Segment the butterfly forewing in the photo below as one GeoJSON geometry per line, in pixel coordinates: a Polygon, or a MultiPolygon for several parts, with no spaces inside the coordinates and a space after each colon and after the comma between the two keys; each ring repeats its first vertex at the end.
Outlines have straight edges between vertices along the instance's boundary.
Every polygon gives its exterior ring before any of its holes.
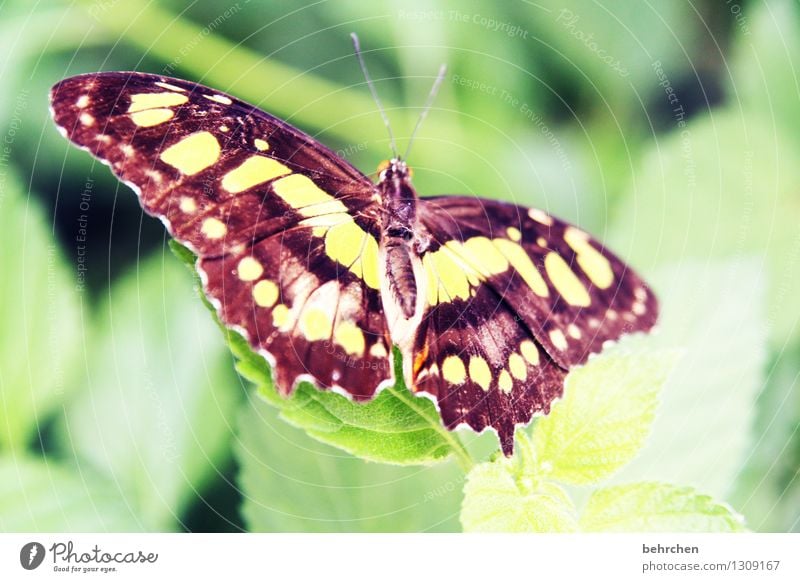
{"type": "Polygon", "coordinates": [[[51,97],[54,119],[67,137],[109,165],[115,174],[136,189],[145,210],[163,220],[175,238],[196,253],[205,290],[226,325],[244,330],[252,345],[273,362],[278,386],[285,392],[304,379],[360,397],[368,397],[392,377],[388,332],[381,313],[377,271],[379,224],[372,183],[355,169],[309,137],[281,121],[228,95],[186,81],[137,73],[99,73],[65,79],[53,88],[51,97]]]}
{"type": "MultiPolygon", "coordinates": [[[[585,362],[589,355],[600,351],[604,342],[615,339],[626,333],[649,330],[657,320],[658,305],[654,294],[635,272],[583,231],[541,211],[502,202],[455,196],[424,198],[419,217],[436,239],[431,250],[444,265],[451,263],[463,271],[468,283],[470,278],[492,287],[516,313],[519,324],[526,326],[555,362],[566,369],[585,362]]],[[[435,268],[437,261],[429,260],[428,277],[446,299],[450,284],[457,299],[468,299],[476,286],[460,287],[438,277],[435,268]]]]}

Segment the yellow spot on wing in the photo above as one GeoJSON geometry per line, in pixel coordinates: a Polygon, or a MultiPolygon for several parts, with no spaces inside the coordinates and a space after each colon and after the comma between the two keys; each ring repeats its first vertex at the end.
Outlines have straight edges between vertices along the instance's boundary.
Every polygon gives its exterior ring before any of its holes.
{"type": "Polygon", "coordinates": [[[280,329],[285,327],[289,320],[290,312],[287,306],[283,304],[278,304],[273,310],[272,314],[272,318],[273,326],[280,329]]]}
{"type": "Polygon", "coordinates": [[[527,367],[524,360],[522,356],[516,353],[512,353],[509,358],[509,368],[512,375],[516,378],[520,380],[525,380],[527,373],[527,367]]]}
{"type": "Polygon", "coordinates": [[[354,264],[356,260],[360,255],[363,243],[363,239],[366,234],[353,220],[339,224],[330,228],[325,237],[325,246],[326,254],[332,259],[349,268],[354,264]]]}
{"type": "Polygon", "coordinates": [[[310,226],[316,228],[320,228],[326,231],[331,227],[344,223],[352,221],[352,217],[348,214],[343,212],[335,213],[311,217],[302,220],[299,224],[305,226],[310,226]]]}
{"type": "Polygon", "coordinates": [[[569,324],[567,328],[567,332],[569,335],[575,339],[579,339],[582,337],[582,333],[580,329],[574,324],[569,324]]]}
{"type": "Polygon", "coordinates": [[[371,234],[367,234],[365,243],[361,255],[360,259],[362,271],[362,278],[369,287],[376,289],[380,288],[379,271],[379,249],[377,241],[371,234]]]}
{"type": "Polygon", "coordinates": [[[561,256],[554,252],[549,252],[545,258],[545,266],[548,276],[556,289],[566,302],[574,306],[586,306],[590,305],[591,301],[589,294],[584,286],[561,256]]]}
{"type": "Polygon", "coordinates": [[[508,269],[508,262],[504,256],[492,242],[489,238],[479,236],[467,239],[463,244],[461,253],[480,274],[486,277],[503,272],[508,269]]]}
{"type": "Polygon", "coordinates": [[[541,297],[547,297],[549,293],[547,285],[542,276],[531,260],[528,254],[523,247],[516,243],[505,239],[495,239],[494,243],[507,259],[531,290],[537,295],[541,297]]]}
{"type": "Polygon", "coordinates": [[[128,113],[132,113],[149,109],[170,107],[182,104],[188,102],[188,96],[171,91],[167,92],[147,93],[131,94],[131,103],[128,109],[128,113]]]}
{"type": "Polygon", "coordinates": [[[444,252],[445,247],[441,247],[440,250],[426,254],[423,259],[423,264],[428,274],[428,288],[429,300],[433,298],[432,304],[451,301],[455,299],[469,299],[470,286],[469,281],[462,265],[455,261],[452,255],[444,252]]]}
{"type": "Polygon", "coordinates": [[[458,356],[452,355],[444,359],[441,368],[443,377],[449,382],[456,385],[464,383],[466,379],[466,369],[461,359],[458,356]]]}
{"type": "Polygon", "coordinates": [[[288,204],[302,215],[309,217],[338,212],[347,212],[347,207],[328,193],[321,189],[310,179],[306,176],[301,174],[293,174],[276,181],[273,185],[274,191],[288,204]]]}
{"type": "Polygon", "coordinates": [[[569,227],[565,230],[564,239],[571,248],[576,252],[578,264],[593,284],[602,289],[606,289],[612,284],[614,277],[610,261],[589,243],[588,235],[573,227],[569,227]]]}
{"type": "Polygon", "coordinates": [[[131,116],[132,121],[138,126],[143,127],[151,127],[165,122],[173,117],[174,113],[171,109],[158,108],[156,109],[150,109],[133,113],[131,116]]]}
{"type": "Polygon", "coordinates": [[[223,95],[214,94],[212,95],[202,95],[207,99],[223,104],[227,105],[231,105],[233,103],[231,99],[223,95]]]}
{"type": "Polygon", "coordinates": [[[160,157],[162,161],[188,175],[193,175],[212,165],[218,160],[221,151],[219,143],[213,135],[206,131],[201,131],[192,134],[163,151],[160,157]]]}
{"type": "Polygon", "coordinates": [[[281,163],[269,157],[257,155],[249,156],[241,165],[225,174],[221,183],[223,188],[229,192],[234,193],[238,193],[248,189],[254,186],[284,175],[291,173],[290,169],[281,163]]]}
{"type": "Polygon", "coordinates": [[[386,349],[382,343],[378,342],[371,347],[369,351],[370,355],[377,358],[385,358],[388,354],[386,349]]]}
{"type": "Polygon", "coordinates": [[[479,356],[471,356],[469,364],[469,375],[473,382],[479,385],[484,391],[488,391],[492,380],[491,370],[485,359],[479,356]]]}
{"type": "Polygon", "coordinates": [[[304,336],[309,341],[316,341],[329,338],[331,334],[332,321],[327,312],[320,307],[316,306],[311,306],[303,311],[300,318],[300,329],[304,336]]]}
{"type": "Polygon", "coordinates": [[[380,286],[379,275],[379,252],[377,240],[355,223],[350,215],[344,212],[334,212],[304,219],[300,224],[312,227],[312,235],[319,237],[324,237],[326,255],[333,260],[345,266],[355,275],[363,280],[370,287],[378,290],[380,286]]]}
{"type": "Polygon", "coordinates": [[[87,126],[92,126],[95,122],[95,118],[90,114],[85,112],[80,114],[79,119],[82,125],[87,126]]]}
{"type": "Polygon", "coordinates": [[[516,242],[520,241],[522,237],[520,230],[514,227],[508,227],[506,230],[508,237],[512,240],[516,242]]]}
{"type": "Polygon", "coordinates": [[[522,247],[516,243],[506,239],[490,239],[479,236],[470,238],[463,242],[451,240],[437,250],[426,254],[423,258],[423,264],[428,278],[427,293],[428,302],[432,305],[457,299],[468,299],[472,289],[485,279],[508,270],[509,265],[513,266],[528,285],[539,295],[547,296],[548,290],[545,282],[522,247]]]}
{"type": "Polygon", "coordinates": [[[270,147],[268,142],[262,139],[257,138],[254,140],[254,144],[257,149],[261,151],[267,151],[270,147]]]}
{"type": "Polygon", "coordinates": [[[263,273],[263,267],[255,258],[248,256],[240,260],[237,266],[237,273],[240,280],[245,281],[253,281],[259,278],[263,273]]]}
{"type": "Polygon", "coordinates": [[[365,339],[362,331],[355,323],[348,321],[344,321],[337,326],[334,331],[334,341],[342,347],[348,354],[362,356],[365,350],[365,339]]]}
{"type": "Polygon", "coordinates": [[[185,92],[186,90],[180,87],[164,82],[157,82],[154,84],[160,87],[173,91],[185,92]]]}
{"type": "MultiPolygon", "coordinates": [[[[359,277],[363,279],[368,286],[377,289],[380,285],[378,273],[379,261],[377,242],[373,236],[365,232],[356,225],[358,229],[363,235],[359,252],[358,258],[350,265],[349,270],[359,277]]],[[[329,231],[328,236],[331,236],[329,231]]]]}
{"type": "Polygon", "coordinates": [[[197,206],[196,201],[192,198],[187,196],[183,196],[180,200],[179,207],[182,212],[187,213],[192,213],[197,210],[197,206]]]}
{"type": "Polygon", "coordinates": [[[218,219],[212,217],[204,220],[201,227],[201,233],[210,239],[218,239],[224,237],[227,232],[227,226],[218,219]]]}
{"type": "Polygon", "coordinates": [[[524,340],[520,345],[520,352],[525,359],[531,364],[535,366],[539,364],[539,354],[538,350],[533,342],[529,340],[524,340]]]}
{"type": "Polygon", "coordinates": [[[557,349],[564,351],[568,346],[566,338],[561,330],[555,329],[549,332],[549,336],[552,343],[557,349]]]}
{"type": "Polygon", "coordinates": [[[502,370],[499,376],[498,381],[498,385],[501,391],[505,393],[510,393],[513,388],[513,381],[507,370],[502,370]]]}
{"type": "Polygon", "coordinates": [[[529,217],[535,221],[550,227],[553,223],[552,218],[540,209],[532,208],[528,211],[529,217]]]}
{"type": "Polygon", "coordinates": [[[89,96],[85,94],[79,97],[76,101],[75,105],[79,108],[84,108],[89,104],[90,100],[89,96]]]}
{"type": "Polygon", "coordinates": [[[252,292],[255,301],[258,306],[268,308],[273,306],[277,300],[279,295],[279,290],[276,284],[269,280],[262,280],[254,285],[252,292]]]}

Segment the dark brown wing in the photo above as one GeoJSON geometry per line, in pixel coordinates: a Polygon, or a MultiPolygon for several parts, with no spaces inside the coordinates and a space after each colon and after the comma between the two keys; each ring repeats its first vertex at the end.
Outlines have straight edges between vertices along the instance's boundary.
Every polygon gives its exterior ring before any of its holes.
{"type": "Polygon", "coordinates": [[[528,422],[534,412],[547,412],[551,401],[561,394],[565,371],[601,350],[603,343],[626,333],[651,329],[657,318],[657,300],[645,283],[627,266],[586,233],[543,212],[506,203],[454,196],[422,199],[418,215],[433,243],[422,256],[428,305],[415,341],[415,387],[436,395],[446,422],[451,426],[464,421],[477,430],[491,426],[499,432],[504,452],[511,453],[514,425],[528,422]],[[472,359],[480,357],[488,364],[489,377],[484,363],[472,359]]]}
{"type": "Polygon", "coordinates": [[[113,172],[136,191],[145,210],[163,221],[174,238],[195,252],[206,292],[225,324],[243,330],[253,347],[264,354],[274,366],[278,387],[287,394],[299,379],[310,379],[323,388],[337,388],[356,397],[369,397],[381,383],[391,381],[392,370],[386,323],[380,315],[378,264],[378,214],[372,182],[325,147],[285,123],[252,106],[207,87],[175,79],[139,73],[98,73],[64,79],[51,92],[52,115],[65,136],[110,166],[113,172]],[[354,371],[355,360],[363,370],[354,371]]]}

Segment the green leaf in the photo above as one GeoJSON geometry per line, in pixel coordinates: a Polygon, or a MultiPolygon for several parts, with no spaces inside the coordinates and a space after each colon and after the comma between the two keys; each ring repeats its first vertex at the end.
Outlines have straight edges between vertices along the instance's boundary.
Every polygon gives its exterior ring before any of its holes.
{"type": "Polygon", "coordinates": [[[566,483],[578,484],[593,483],[608,477],[631,460],[641,449],[648,434],[655,415],[658,394],[675,362],[677,355],[673,350],[655,350],[648,347],[650,339],[642,335],[629,337],[613,347],[590,359],[586,365],[572,370],[566,378],[564,399],[554,404],[551,413],[537,422],[533,431],[533,439],[540,470],[544,476],[566,483]]]}
{"type": "Polygon", "coordinates": [[[111,287],[108,301],[102,307],[85,379],[87,388],[67,410],[62,437],[73,447],[79,460],[85,460],[119,484],[149,530],[177,529],[176,517],[197,497],[207,480],[214,476],[230,454],[229,441],[241,386],[232,369],[232,360],[201,303],[191,277],[171,256],[154,256],[111,287]]]}
{"type": "Polygon", "coordinates": [[[457,519],[464,473],[452,462],[423,467],[403,467],[367,462],[321,443],[279,419],[275,408],[256,398],[242,406],[239,418],[239,437],[235,451],[240,470],[237,482],[243,493],[244,501],[241,511],[249,531],[338,532],[394,532],[459,531],[457,519]]]}
{"type": "MultiPolygon", "coordinates": [[[[399,354],[395,352],[395,373],[398,379],[396,385],[383,391],[369,403],[358,403],[336,393],[320,391],[308,383],[301,383],[289,397],[283,397],[275,388],[270,367],[262,356],[253,352],[245,339],[236,332],[222,326],[229,346],[237,361],[236,368],[243,377],[257,386],[258,395],[280,410],[282,418],[320,441],[337,447],[366,460],[404,465],[411,464],[424,464],[443,460],[452,452],[466,469],[471,463],[469,456],[456,436],[442,425],[439,414],[434,404],[427,398],[413,396],[403,384],[399,354]]],[[[190,252],[173,242],[171,246],[179,258],[193,269],[194,257],[190,252]]]]}
{"type": "Polygon", "coordinates": [[[517,453],[511,459],[500,456],[493,461],[476,465],[467,475],[460,518],[465,532],[571,532],[577,529],[576,511],[567,493],[558,485],[543,479],[537,474],[538,468],[532,457],[531,442],[521,433],[517,433],[517,453]]]}
{"type": "Polygon", "coordinates": [[[63,532],[67,533],[92,532],[142,531],[142,527],[136,510],[126,503],[116,484],[91,471],[80,470],[54,462],[19,456],[5,455],[0,457],[0,532],[63,532]]]}
{"type": "MultiPolygon", "coordinates": [[[[0,337],[0,446],[20,448],[26,444],[35,429],[46,420],[48,415],[66,401],[70,390],[75,384],[69,380],[80,361],[77,355],[83,342],[84,329],[79,318],[80,310],[79,295],[73,279],[75,273],[69,273],[53,238],[51,225],[47,225],[36,202],[27,197],[13,172],[8,168],[0,166],[0,263],[4,271],[0,279],[0,319],[3,331],[0,337]]],[[[0,154],[14,145],[2,144],[0,154]]]]}
{"type": "Polygon", "coordinates": [[[654,347],[681,349],[682,356],[660,394],[661,403],[651,435],[643,452],[614,478],[618,483],[648,480],[675,482],[692,486],[721,499],[727,499],[732,485],[751,446],[756,397],[763,388],[767,333],[764,321],[765,289],[763,266],[758,259],[710,262],[691,261],[659,270],[650,278],[663,303],[658,332],[651,337],[654,347]]]}
{"type": "Polygon", "coordinates": [[[717,502],[707,495],[700,494],[690,487],[681,487],[669,484],[644,482],[610,487],[595,491],[591,496],[580,520],[581,530],[589,532],[739,532],[745,530],[743,519],[728,506],[717,502]]]}

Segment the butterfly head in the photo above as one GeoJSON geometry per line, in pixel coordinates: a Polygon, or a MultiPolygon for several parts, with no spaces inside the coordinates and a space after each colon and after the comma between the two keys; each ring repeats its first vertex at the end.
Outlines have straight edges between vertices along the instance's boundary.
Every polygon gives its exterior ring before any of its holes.
{"type": "Polygon", "coordinates": [[[380,182],[391,181],[410,181],[413,176],[413,170],[405,161],[400,158],[393,158],[389,160],[384,160],[378,165],[377,170],[380,182]]]}

